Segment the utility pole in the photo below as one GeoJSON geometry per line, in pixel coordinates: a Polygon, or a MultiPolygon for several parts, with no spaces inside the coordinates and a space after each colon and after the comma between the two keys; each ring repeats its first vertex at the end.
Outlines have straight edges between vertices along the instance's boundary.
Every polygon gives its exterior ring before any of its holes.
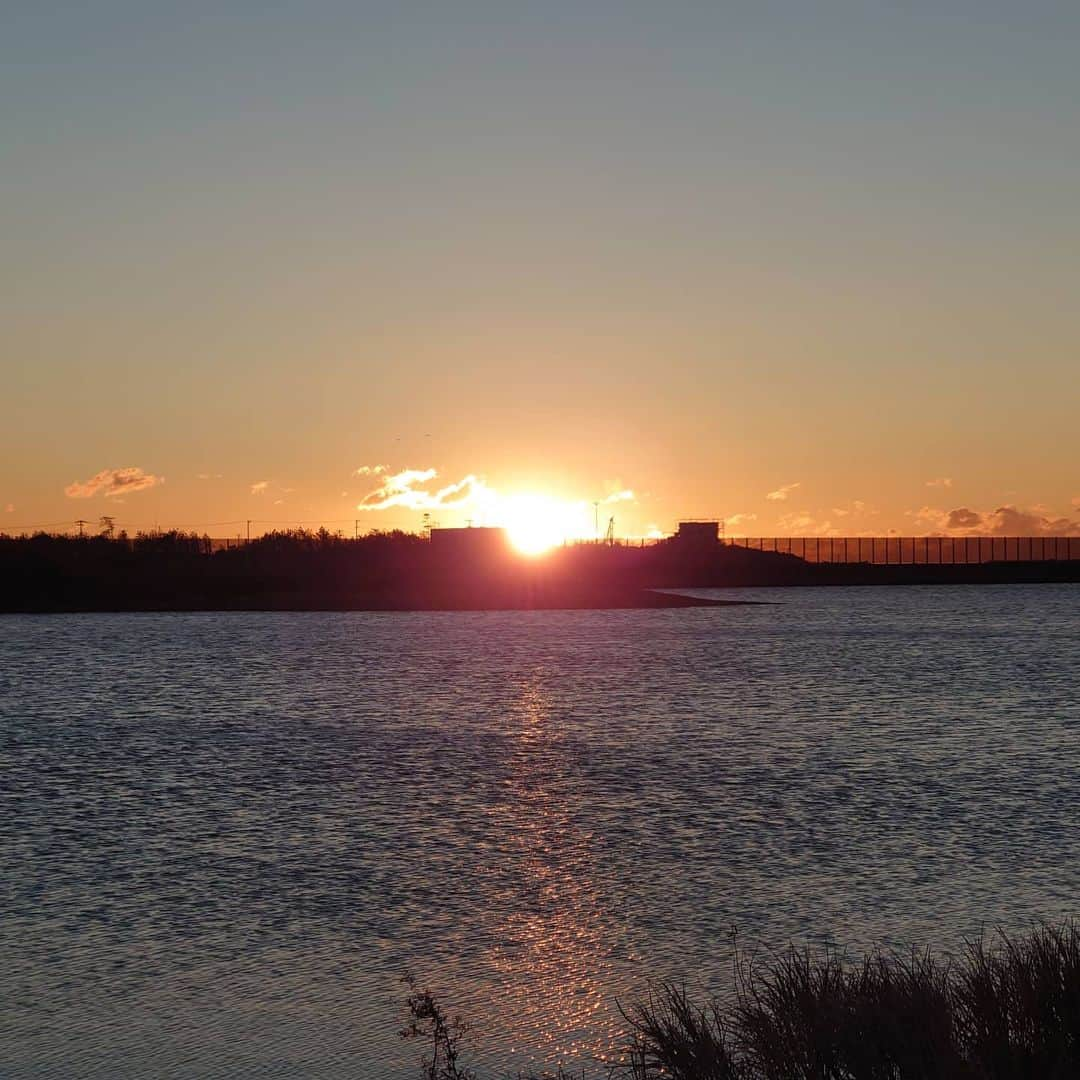
{"type": "Polygon", "coordinates": [[[358,540],[359,519],[354,519],[354,540],[358,540]]]}
{"type": "Polygon", "coordinates": [[[249,544],[251,537],[250,532],[251,520],[248,518],[246,524],[247,528],[246,539],[249,544]]]}
{"type": "Polygon", "coordinates": [[[600,505],[598,501],[594,501],[594,538],[597,543],[599,543],[599,528],[598,509],[600,505]]]}
{"type": "Polygon", "coordinates": [[[78,519],[75,523],[78,527],[79,532],[78,533],[80,539],[84,538],[84,527],[90,523],[84,519],[78,519]]]}

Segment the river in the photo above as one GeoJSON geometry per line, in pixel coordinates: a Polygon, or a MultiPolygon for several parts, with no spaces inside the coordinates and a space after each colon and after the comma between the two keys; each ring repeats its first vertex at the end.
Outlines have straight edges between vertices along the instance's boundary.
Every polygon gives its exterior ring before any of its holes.
{"type": "Polygon", "coordinates": [[[400,1040],[407,971],[474,1024],[469,1057],[489,1075],[615,1053],[622,1028],[614,1004],[644,994],[650,980],[676,976],[701,993],[730,987],[732,933],[743,949],[778,949],[787,943],[959,947],[965,936],[1080,913],[1080,585],[744,590],[716,595],[767,601],[762,606],[609,612],[140,614],[0,617],[0,891],[0,1074],[6,1077],[418,1077],[419,1046],[400,1040]]]}

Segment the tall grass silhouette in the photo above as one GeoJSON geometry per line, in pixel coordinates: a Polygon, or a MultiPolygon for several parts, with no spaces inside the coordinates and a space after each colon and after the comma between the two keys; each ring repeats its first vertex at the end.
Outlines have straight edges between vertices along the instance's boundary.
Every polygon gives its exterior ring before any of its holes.
{"type": "Polygon", "coordinates": [[[669,982],[658,985],[647,1001],[619,1007],[628,1029],[621,1060],[595,1074],[626,1080],[1046,1080],[1080,1079],[1080,927],[1070,920],[1060,925],[1041,925],[1020,936],[1001,932],[968,943],[958,956],[940,960],[928,951],[907,953],[872,951],[853,961],[834,949],[815,951],[793,948],[764,960],[737,955],[733,990],[727,998],[695,1003],[684,987],[669,982]]]}

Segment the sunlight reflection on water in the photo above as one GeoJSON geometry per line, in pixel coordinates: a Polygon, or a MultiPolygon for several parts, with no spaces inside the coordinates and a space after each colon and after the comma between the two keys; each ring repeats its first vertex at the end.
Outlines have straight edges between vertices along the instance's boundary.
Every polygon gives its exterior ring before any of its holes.
{"type": "Polygon", "coordinates": [[[620,1028],[614,1002],[642,994],[649,978],[675,976],[719,992],[730,984],[730,932],[772,948],[796,940],[953,946],[982,926],[1074,913],[1080,876],[1077,667],[1080,645],[1077,586],[923,589],[779,590],[758,594],[779,606],[669,611],[417,614],[253,614],[8,617],[0,618],[0,753],[7,777],[0,828],[4,914],[0,940],[0,1073],[10,1077],[129,1076],[416,1076],[417,1047],[398,1039],[407,970],[476,1026],[476,1058],[500,1072],[613,1052],[620,1028]]]}

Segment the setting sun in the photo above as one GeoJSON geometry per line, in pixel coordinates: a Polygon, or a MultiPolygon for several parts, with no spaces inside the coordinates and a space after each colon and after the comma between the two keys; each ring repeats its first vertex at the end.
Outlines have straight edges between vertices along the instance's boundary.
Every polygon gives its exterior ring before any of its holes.
{"type": "Polygon", "coordinates": [[[579,538],[588,532],[584,504],[564,502],[547,496],[534,494],[509,495],[501,500],[497,512],[500,524],[506,529],[509,540],[516,550],[525,555],[538,555],[571,539],[579,538]]]}

